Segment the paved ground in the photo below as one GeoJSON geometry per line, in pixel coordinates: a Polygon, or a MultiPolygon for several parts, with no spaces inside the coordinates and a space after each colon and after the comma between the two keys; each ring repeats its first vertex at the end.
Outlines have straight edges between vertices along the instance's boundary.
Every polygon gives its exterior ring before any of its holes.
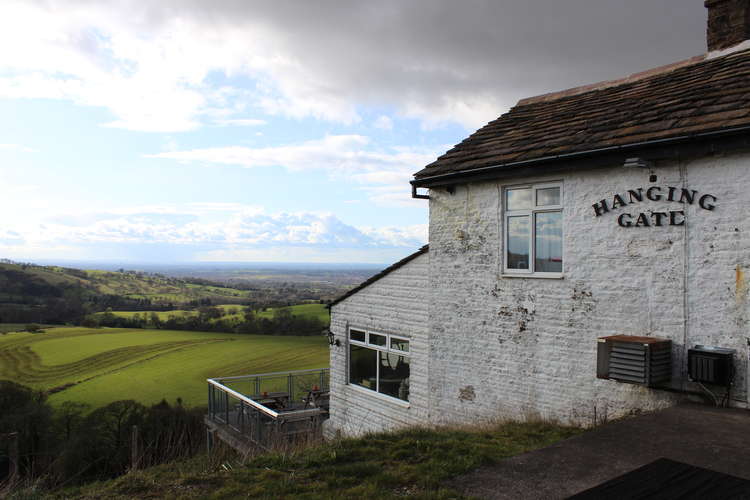
{"type": "Polygon", "coordinates": [[[743,478],[750,479],[750,411],[733,409],[719,409],[706,406],[686,404],[655,413],[613,422],[549,447],[507,459],[494,466],[480,469],[460,478],[452,485],[472,496],[490,499],[554,499],[565,498],[661,458],[666,458],[743,478]]]}

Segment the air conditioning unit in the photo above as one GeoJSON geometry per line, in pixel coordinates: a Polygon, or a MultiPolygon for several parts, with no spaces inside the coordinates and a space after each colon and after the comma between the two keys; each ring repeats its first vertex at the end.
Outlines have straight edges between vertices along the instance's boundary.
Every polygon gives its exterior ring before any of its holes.
{"type": "Polygon", "coordinates": [[[652,386],[668,382],[671,378],[671,340],[651,337],[617,335],[599,338],[597,352],[597,378],[612,379],[622,382],[652,386]]]}
{"type": "Polygon", "coordinates": [[[732,349],[728,349],[708,346],[697,345],[693,348],[688,350],[688,372],[690,380],[697,382],[727,386],[731,383],[734,374],[733,357],[736,351],[732,349]]]}

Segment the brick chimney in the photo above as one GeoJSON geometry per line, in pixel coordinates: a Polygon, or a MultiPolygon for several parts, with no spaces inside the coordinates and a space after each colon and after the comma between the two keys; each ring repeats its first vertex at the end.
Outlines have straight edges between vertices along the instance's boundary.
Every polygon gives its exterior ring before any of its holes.
{"type": "Polygon", "coordinates": [[[750,39],[750,0],[705,0],[705,6],[708,10],[707,43],[709,52],[728,48],[750,39]]]}

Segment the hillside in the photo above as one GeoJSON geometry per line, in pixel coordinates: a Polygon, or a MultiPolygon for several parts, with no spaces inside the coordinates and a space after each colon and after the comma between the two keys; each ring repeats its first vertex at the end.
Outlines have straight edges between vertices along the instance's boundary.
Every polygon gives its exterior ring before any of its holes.
{"type": "Polygon", "coordinates": [[[132,399],[145,404],[157,403],[163,398],[173,402],[179,396],[186,406],[206,405],[206,379],[211,377],[328,367],[328,347],[325,337],[275,337],[218,333],[139,329],[52,328],[43,333],[13,333],[0,336],[0,379],[8,379],[36,389],[53,390],[50,401],[54,406],[66,401],[82,402],[94,409],[117,400],[132,399]]]}
{"type": "MultiPolygon", "coordinates": [[[[327,325],[329,318],[329,313],[325,304],[315,303],[309,304],[301,304],[283,307],[269,307],[257,312],[257,316],[260,318],[272,319],[279,309],[287,311],[292,315],[304,318],[316,319],[327,325]]],[[[221,319],[232,321],[242,321],[244,316],[243,308],[235,304],[221,304],[214,306],[221,310],[223,315],[215,320],[221,319]]],[[[200,313],[196,310],[185,310],[177,309],[155,312],[156,316],[162,321],[166,321],[173,316],[195,316],[200,313]]],[[[113,313],[116,317],[129,318],[131,319],[137,315],[144,316],[144,311],[114,311],[113,313]]],[[[145,313],[150,316],[151,313],[145,313]]]]}
{"type": "Polygon", "coordinates": [[[159,275],[132,272],[90,271],[52,266],[41,266],[30,264],[19,264],[3,262],[0,266],[0,323],[13,323],[36,322],[61,323],[79,320],[86,314],[107,309],[172,309],[179,305],[198,305],[210,303],[239,304],[248,301],[253,292],[187,279],[172,278],[159,275]]]}
{"type": "Polygon", "coordinates": [[[545,446],[577,434],[581,430],[545,423],[508,423],[477,429],[416,429],[367,436],[356,439],[344,439],[316,446],[294,453],[260,455],[243,465],[237,458],[217,457],[207,461],[203,455],[186,462],[175,462],[128,474],[117,479],[64,490],[51,494],[46,498],[279,498],[283,499],[376,498],[405,497],[427,499],[456,499],[465,497],[451,488],[451,479],[484,465],[489,465],[507,457],[545,446]]]}
{"type": "Polygon", "coordinates": [[[183,278],[176,278],[130,271],[115,272],[111,271],[83,270],[53,266],[0,263],[0,300],[33,294],[58,296],[65,288],[81,288],[95,295],[112,295],[134,299],[146,299],[154,303],[186,303],[203,299],[209,299],[213,302],[234,301],[238,303],[249,296],[249,291],[199,283],[183,278]]]}

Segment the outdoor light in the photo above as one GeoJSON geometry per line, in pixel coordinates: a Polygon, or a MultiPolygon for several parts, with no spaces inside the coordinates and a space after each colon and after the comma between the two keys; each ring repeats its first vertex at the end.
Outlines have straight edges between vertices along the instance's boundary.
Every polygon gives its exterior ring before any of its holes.
{"type": "Polygon", "coordinates": [[[336,340],[334,333],[329,329],[327,332],[328,339],[329,341],[329,345],[334,346],[332,345],[339,346],[340,346],[340,342],[337,338],[336,340]]]}
{"type": "Polygon", "coordinates": [[[634,158],[629,158],[625,160],[623,166],[627,168],[649,168],[649,169],[653,167],[653,163],[651,161],[638,157],[632,157],[634,158]]]}
{"type": "Polygon", "coordinates": [[[657,181],[657,177],[653,171],[653,162],[639,157],[633,157],[625,160],[623,167],[628,168],[640,168],[649,169],[650,172],[649,181],[653,183],[657,181]]]}

